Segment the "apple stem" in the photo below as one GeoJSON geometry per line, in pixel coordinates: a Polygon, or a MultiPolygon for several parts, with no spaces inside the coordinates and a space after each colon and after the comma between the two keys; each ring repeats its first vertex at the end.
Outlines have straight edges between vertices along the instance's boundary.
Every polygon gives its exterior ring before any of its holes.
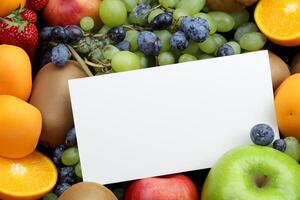
{"type": "Polygon", "coordinates": [[[94,76],[93,73],[92,73],[87,65],[77,52],[69,45],[67,45],[67,46],[70,51],[72,55],[80,65],[85,73],[90,77],[94,76]]]}

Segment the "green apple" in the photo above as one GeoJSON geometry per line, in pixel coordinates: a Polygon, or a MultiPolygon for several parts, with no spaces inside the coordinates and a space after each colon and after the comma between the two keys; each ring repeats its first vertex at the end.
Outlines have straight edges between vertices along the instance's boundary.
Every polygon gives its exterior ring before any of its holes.
{"type": "Polygon", "coordinates": [[[285,153],[295,159],[296,161],[300,161],[300,145],[298,141],[295,137],[287,137],[284,139],[286,143],[286,149],[284,153],[285,153]]]}
{"type": "Polygon", "coordinates": [[[300,200],[300,166],[294,159],[287,155],[270,147],[265,147],[252,145],[237,148],[230,151],[221,158],[210,171],[206,179],[202,194],[202,200],[300,200]]]}

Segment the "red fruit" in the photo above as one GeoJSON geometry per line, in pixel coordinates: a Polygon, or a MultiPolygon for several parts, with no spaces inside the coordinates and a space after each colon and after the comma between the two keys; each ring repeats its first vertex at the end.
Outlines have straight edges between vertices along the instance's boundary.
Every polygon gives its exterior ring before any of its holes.
{"type": "Polygon", "coordinates": [[[11,20],[5,20],[1,22],[0,23],[0,44],[7,44],[21,47],[22,48],[26,51],[30,58],[33,63],[34,59],[34,58],[38,44],[39,37],[38,34],[38,30],[34,24],[27,21],[25,21],[19,17],[17,17],[11,20]]]}
{"type": "Polygon", "coordinates": [[[36,23],[37,21],[37,15],[34,11],[29,9],[25,9],[25,10],[21,12],[21,15],[23,19],[32,23],[36,23]]]}
{"type": "Polygon", "coordinates": [[[47,25],[52,26],[78,25],[79,25],[81,18],[88,16],[92,17],[94,19],[96,26],[100,26],[101,24],[100,18],[99,15],[99,9],[101,1],[102,0],[50,0],[46,6],[43,11],[43,17],[47,24],[47,25]]]}
{"type": "Polygon", "coordinates": [[[125,200],[166,200],[170,199],[175,200],[198,200],[198,192],[195,185],[188,177],[181,174],[176,174],[178,175],[173,175],[161,177],[151,178],[134,181],[132,184],[130,184],[125,193],[125,200]]]}
{"type": "Polygon", "coordinates": [[[41,10],[45,7],[48,2],[48,0],[27,0],[27,7],[33,10],[37,11],[41,10]]]}

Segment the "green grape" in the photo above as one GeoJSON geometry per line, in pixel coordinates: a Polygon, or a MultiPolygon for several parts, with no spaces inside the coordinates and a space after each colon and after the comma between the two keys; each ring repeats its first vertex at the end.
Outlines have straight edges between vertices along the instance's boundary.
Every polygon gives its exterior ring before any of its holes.
{"type": "Polygon", "coordinates": [[[101,27],[101,28],[98,32],[98,34],[107,34],[107,33],[111,28],[108,26],[105,25],[101,27]]]}
{"type": "Polygon", "coordinates": [[[112,45],[106,45],[103,49],[103,55],[105,59],[111,60],[114,55],[120,51],[118,48],[112,45]]]}
{"type": "Polygon", "coordinates": [[[204,7],[206,2],[205,0],[180,0],[176,6],[176,9],[180,9],[178,8],[185,10],[190,14],[188,15],[193,15],[200,12],[204,7]]]}
{"type": "Polygon", "coordinates": [[[252,32],[257,32],[259,31],[258,28],[255,23],[251,22],[249,22],[244,24],[236,30],[234,37],[235,41],[237,41],[237,42],[241,39],[244,34],[252,32]]]}
{"type": "Polygon", "coordinates": [[[197,58],[200,60],[208,59],[213,58],[214,58],[212,55],[204,54],[201,55],[197,58]]]}
{"type": "Polygon", "coordinates": [[[242,49],[244,49],[248,51],[254,51],[259,50],[263,48],[267,41],[266,37],[261,33],[259,32],[250,32],[252,33],[247,33],[243,35],[239,42],[242,49]]]}
{"type": "Polygon", "coordinates": [[[69,148],[63,152],[61,159],[62,163],[67,166],[71,166],[77,164],[79,161],[79,155],[78,148],[76,147],[71,147],[69,148]]]}
{"type": "Polygon", "coordinates": [[[217,45],[217,49],[218,48],[224,44],[227,43],[227,39],[223,36],[220,34],[216,33],[211,36],[214,38],[214,39],[217,45]]]}
{"type": "Polygon", "coordinates": [[[194,15],[193,16],[193,17],[206,19],[208,22],[210,29],[210,34],[214,34],[217,30],[217,24],[216,22],[212,17],[205,13],[198,13],[194,15]]]}
{"type": "Polygon", "coordinates": [[[100,17],[101,19],[104,24],[110,27],[114,27],[122,25],[125,21],[127,16],[127,12],[126,8],[124,4],[121,0],[105,0],[101,2],[100,9],[99,8],[100,17]]]}
{"type": "Polygon", "coordinates": [[[164,52],[169,50],[170,48],[170,42],[169,42],[172,35],[169,31],[165,30],[160,30],[162,31],[154,31],[155,35],[157,35],[161,41],[162,43],[162,47],[160,51],[160,52],[164,52]]]}
{"type": "Polygon", "coordinates": [[[152,23],[150,22],[158,15],[162,13],[163,13],[165,12],[161,9],[154,9],[156,10],[152,10],[148,16],[148,23],[152,23]]]}
{"type": "Polygon", "coordinates": [[[185,16],[189,16],[188,12],[183,9],[179,9],[181,8],[177,9],[173,12],[173,18],[176,20],[178,20],[179,25],[181,20],[179,19],[185,16]]]}
{"type": "Polygon", "coordinates": [[[198,46],[202,52],[209,54],[213,53],[218,49],[218,45],[215,39],[213,38],[215,37],[209,36],[204,42],[200,43],[198,43],[198,46]]]}
{"type": "Polygon", "coordinates": [[[232,16],[231,15],[224,12],[219,11],[215,11],[213,12],[209,12],[208,15],[210,15],[215,21],[217,25],[217,31],[220,32],[228,32],[232,30],[235,24],[235,22],[232,16]]]}
{"type": "Polygon", "coordinates": [[[42,200],[57,200],[58,197],[53,193],[51,192],[49,193],[45,196],[44,196],[42,200]]]}
{"type": "Polygon", "coordinates": [[[189,41],[189,45],[188,46],[185,50],[181,51],[182,54],[189,54],[195,56],[197,56],[199,54],[199,50],[198,43],[197,43],[193,41],[189,41]]]}
{"type": "Polygon", "coordinates": [[[130,12],[137,6],[137,1],[135,0],[122,0],[122,2],[123,2],[125,6],[127,11],[130,12]]]}
{"type": "Polygon", "coordinates": [[[175,55],[174,57],[173,53],[169,52],[163,52],[159,54],[158,59],[158,64],[161,66],[165,65],[174,64],[175,62],[175,55]]]}
{"type": "Polygon", "coordinates": [[[116,72],[120,72],[132,70],[139,69],[141,68],[140,59],[137,55],[131,52],[127,51],[121,51],[117,53],[112,57],[111,66],[112,64],[112,69],[116,72]]]}
{"type": "Polygon", "coordinates": [[[168,8],[175,8],[177,3],[181,0],[159,0],[159,2],[163,7],[168,8]]]}
{"type": "Polygon", "coordinates": [[[82,174],[80,161],[75,167],[75,173],[77,177],[82,178],[82,174]]]}
{"type": "Polygon", "coordinates": [[[145,55],[145,54],[139,51],[135,52],[135,53],[138,57],[139,55],[140,61],[141,68],[145,68],[149,67],[149,63],[148,59],[145,55]]]}
{"type": "Polygon", "coordinates": [[[240,11],[232,13],[231,14],[231,15],[233,18],[235,22],[234,30],[235,29],[236,29],[242,25],[248,22],[250,18],[250,13],[245,9],[240,11]]]}
{"type": "Polygon", "coordinates": [[[93,18],[92,18],[88,16],[81,18],[80,23],[80,27],[85,31],[90,31],[94,28],[95,24],[93,18]]]}
{"type": "Polygon", "coordinates": [[[137,40],[139,33],[138,31],[134,30],[129,30],[126,32],[126,36],[124,40],[128,41],[131,45],[131,49],[132,51],[136,51],[138,48],[137,40]]]}
{"type": "Polygon", "coordinates": [[[241,52],[241,48],[239,44],[240,43],[238,43],[234,41],[231,41],[226,43],[231,46],[234,50],[235,54],[240,54],[241,52]]]}
{"type": "Polygon", "coordinates": [[[180,56],[178,62],[181,63],[186,62],[198,60],[197,59],[195,56],[188,54],[184,54],[180,56]]]}

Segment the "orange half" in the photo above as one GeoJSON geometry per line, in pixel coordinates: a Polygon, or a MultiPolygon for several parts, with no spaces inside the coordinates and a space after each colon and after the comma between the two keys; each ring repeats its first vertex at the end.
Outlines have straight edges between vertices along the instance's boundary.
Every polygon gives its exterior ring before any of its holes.
{"type": "Polygon", "coordinates": [[[255,20],[259,28],[266,36],[269,40],[280,45],[287,46],[296,46],[300,45],[300,0],[260,0],[256,7],[254,17],[255,15],[255,20]]]}
{"type": "Polygon", "coordinates": [[[0,158],[0,200],[36,200],[42,197],[50,191],[52,190],[56,183],[57,179],[57,170],[55,166],[52,161],[42,154],[36,151],[25,158],[19,159],[12,159],[0,158]]]}

